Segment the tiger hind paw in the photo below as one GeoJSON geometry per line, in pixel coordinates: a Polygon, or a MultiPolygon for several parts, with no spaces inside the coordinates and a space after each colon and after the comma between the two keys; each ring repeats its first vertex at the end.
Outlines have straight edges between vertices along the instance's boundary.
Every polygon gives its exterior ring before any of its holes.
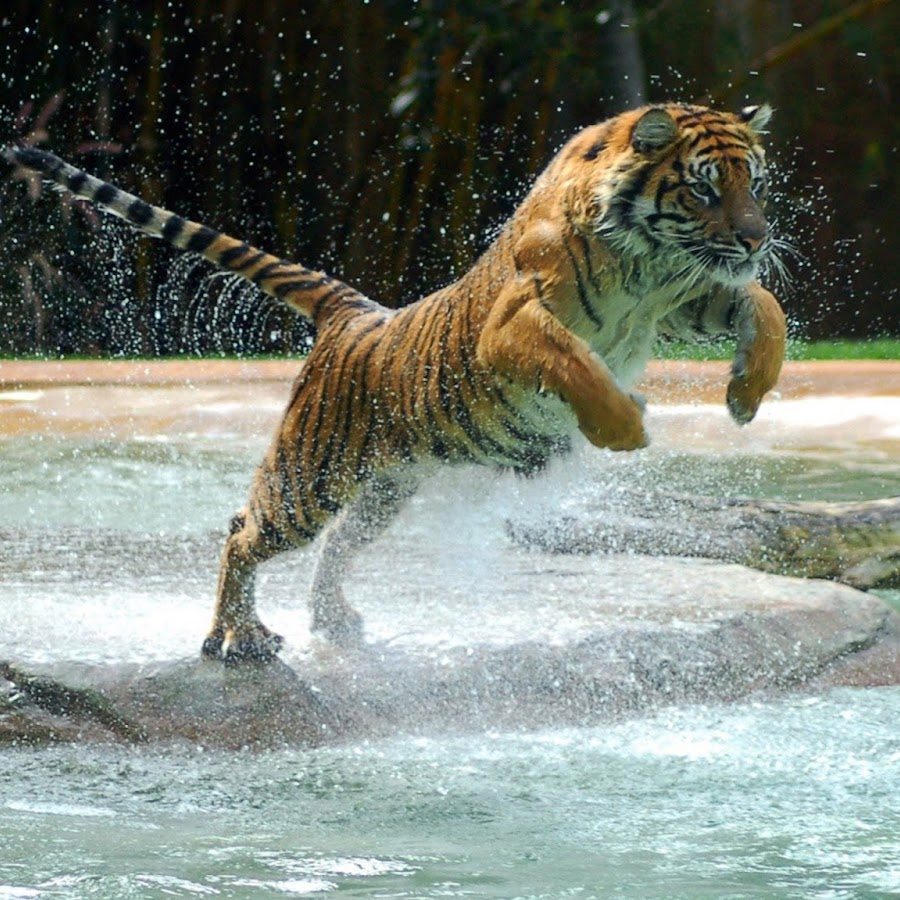
{"type": "Polygon", "coordinates": [[[223,661],[227,667],[248,663],[267,663],[275,660],[285,641],[280,635],[258,629],[242,635],[235,636],[228,640],[216,635],[208,636],[202,646],[201,653],[203,657],[223,661]]]}
{"type": "Polygon", "coordinates": [[[338,647],[349,649],[360,647],[364,642],[364,630],[362,616],[348,604],[331,604],[327,608],[318,607],[314,610],[311,630],[317,635],[338,647]]]}

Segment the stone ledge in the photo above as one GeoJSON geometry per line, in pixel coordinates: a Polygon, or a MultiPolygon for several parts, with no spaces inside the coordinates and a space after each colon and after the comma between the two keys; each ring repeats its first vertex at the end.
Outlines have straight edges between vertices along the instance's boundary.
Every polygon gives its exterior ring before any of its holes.
{"type": "MultiPolygon", "coordinates": [[[[64,740],[176,740],[223,748],[311,745],[378,737],[396,733],[535,729],[593,724],[621,716],[645,714],[668,704],[726,702],[756,694],[831,684],[900,684],[900,616],[878,598],[838,584],[768,575],[737,566],[698,560],[666,560],[649,557],[545,557],[541,554],[514,554],[515,563],[502,577],[506,589],[543,600],[540,617],[523,610],[515,626],[504,630],[501,619],[488,630],[480,628],[476,610],[490,608],[490,588],[454,613],[459,629],[439,642],[416,633],[344,654],[327,647],[291,654],[271,665],[227,668],[218,663],[193,659],[142,665],[87,666],[58,663],[34,673],[14,665],[3,668],[8,691],[22,695],[14,710],[0,711],[0,729],[8,742],[18,726],[23,741],[64,740]],[[604,583],[629,584],[628,600],[604,598],[604,583]],[[29,688],[28,679],[37,677],[40,691],[29,688]]],[[[408,614],[412,598],[400,597],[397,610],[372,610],[375,617],[408,614]]],[[[418,621],[429,621],[440,603],[438,598],[417,607],[418,621]]]]}
{"type": "MultiPolygon", "coordinates": [[[[302,364],[300,357],[250,360],[209,359],[125,360],[0,360],[0,390],[20,390],[46,387],[100,385],[138,386],[197,385],[272,382],[293,382],[302,364]]],[[[778,391],[786,398],[817,394],[854,395],[900,395],[900,361],[887,360],[789,361],[784,365],[778,391]]],[[[680,402],[691,399],[707,399],[726,384],[729,363],[725,361],[704,361],[652,360],[638,388],[659,402],[680,402]]]]}

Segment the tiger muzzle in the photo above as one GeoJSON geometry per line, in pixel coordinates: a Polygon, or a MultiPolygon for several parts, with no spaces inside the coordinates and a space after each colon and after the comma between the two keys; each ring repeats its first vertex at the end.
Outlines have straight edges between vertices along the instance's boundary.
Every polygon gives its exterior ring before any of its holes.
{"type": "Polygon", "coordinates": [[[749,198],[734,211],[733,220],[733,226],[736,239],[746,251],[749,257],[759,253],[762,249],[768,236],[768,226],[762,210],[755,200],[749,198]]]}

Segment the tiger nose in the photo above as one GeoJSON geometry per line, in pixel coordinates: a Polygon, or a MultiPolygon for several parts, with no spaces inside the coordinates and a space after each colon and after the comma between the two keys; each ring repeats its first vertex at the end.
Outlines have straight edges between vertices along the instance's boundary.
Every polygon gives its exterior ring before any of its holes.
{"type": "Polygon", "coordinates": [[[767,223],[759,209],[744,212],[738,215],[735,225],[735,233],[738,240],[745,248],[749,254],[758,251],[767,237],[768,231],[767,223]]]}

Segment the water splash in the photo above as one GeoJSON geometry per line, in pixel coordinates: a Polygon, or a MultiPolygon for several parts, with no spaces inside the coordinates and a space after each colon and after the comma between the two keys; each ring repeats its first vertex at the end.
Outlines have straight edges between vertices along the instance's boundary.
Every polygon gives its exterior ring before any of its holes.
{"type": "MultiPolygon", "coordinates": [[[[781,259],[772,262],[766,274],[789,313],[789,320],[794,330],[805,336],[834,332],[827,324],[832,320],[839,322],[844,334],[855,329],[874,336],[882,327],[882,318],[872,304],[861,301],[859,285],[867,267],[863,254],[861,237],[835,238],[841,218],[837,201],[829,193],[822,177],[817,173],[815,161],[800,144],[783,147],[771,157],[768,167],[771,179],[768,214],[772,230],[777,239],[776,253],[781,259]]],[[[884,288],[879,307],[889,310],[891,299],[897,297],[898,287],[884,288]]]]}
{"type": "Polygon", "coordinates": [[[251,355],[265,353],[308,353],[313,337],[311,326],[273,298],[267,296],[240,276],[215,270],[198,256],[180,253],[175,256],[156,292],[153,315],[156,325],[156,350],[161,353],[189,353],[195,355],[251,355]]]}

